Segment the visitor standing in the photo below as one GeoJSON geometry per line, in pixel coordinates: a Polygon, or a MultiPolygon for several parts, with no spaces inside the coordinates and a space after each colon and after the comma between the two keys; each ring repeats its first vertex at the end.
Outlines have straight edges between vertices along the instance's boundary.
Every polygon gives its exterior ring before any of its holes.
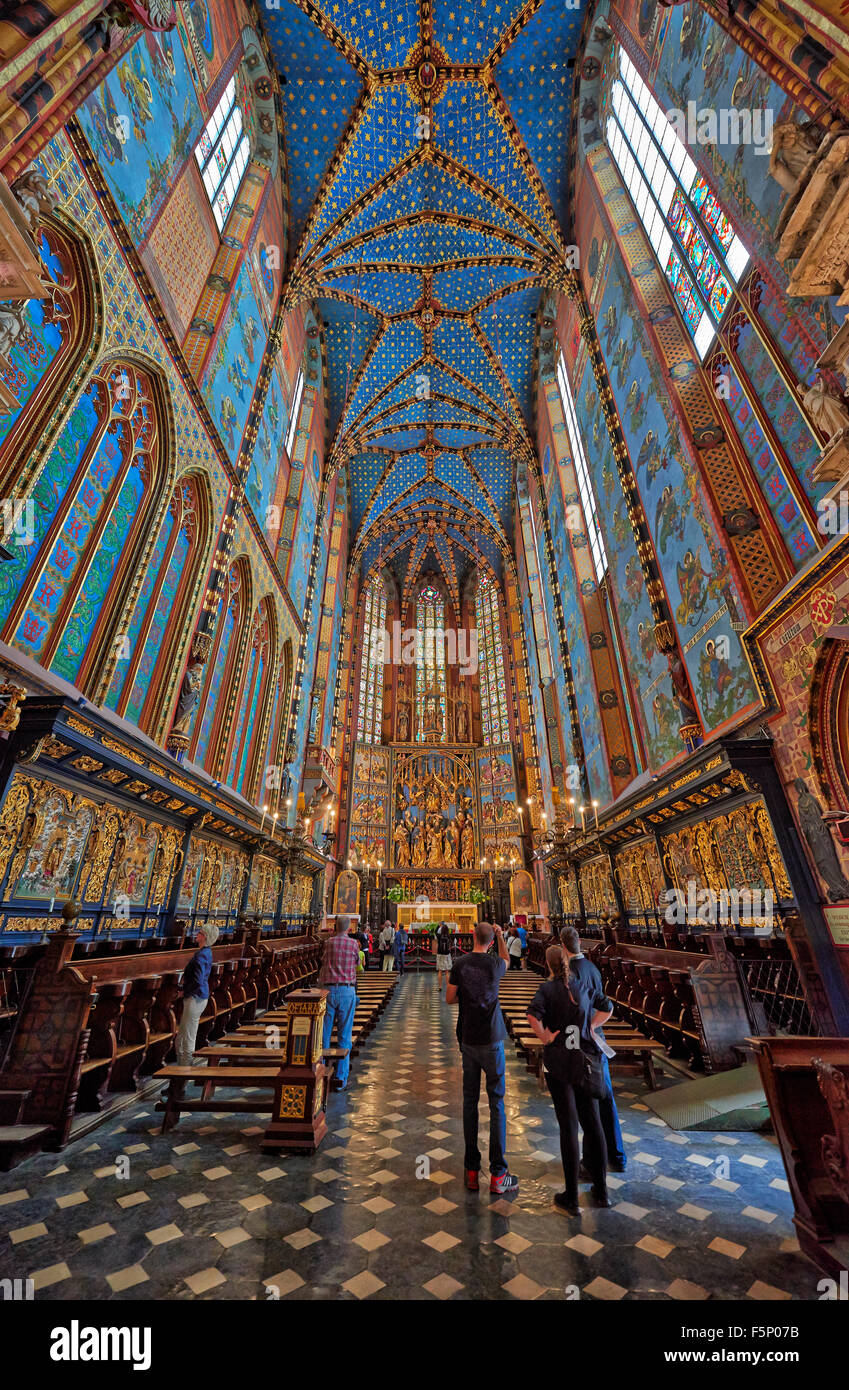
{"type": "Polygon", "coordinates": [[[514,927],[510,929],[508,940],[508,952],[510,959],[510,970],[517,970],[521,968],[522,948],[522,944],[517,929],[514,927]]]}
{"type": "Polygon", "coordinates": [[[218,927],[209,923],[197,936],[198,947],[184,969],[182,981],[183,1005],[175,1046],[177,1066],[192,1066],[199,1023],[209,998],[209,979],[212,963],[212,948],[218,937],[218,927]]]}
{"type": "Polygon", "coordinates": [[[504,1042],[508,1036],[498,1000],[499,983],[508,966],[508,952],[501,928],[482,922],[475,925],[472,951],[456,959],[452,967],[446,993],[447,1003],[459,1005],[457,1036],[461,1051],[463,1068],[463,1121],[465,1145],[465,1185],[469,1191],[478,1191],[481,1157],[478,1145],[478,1116],[481,1076],[485,1074],[490,1116],[489,1164],[491,1194],[509,1194],[518,1191],[518,1179],[509,1173],[506,1160],[505,1069],[504,1042]],[[494,937],[497,943],[497,955],[488,954],[494,937]]]}
{"type": "Polygon", "coordinates": [[[583,1130],[586,1161],[592,1183],[592,1193],[596,1206],[610,1206],[606,1184],[606,1149],[597,1100],[592,1094],[586,1059],[594,1061],[601,1088],[600,1052],[592,1031],[612,1015],[612,1007],[604,995],[591,1006],[587,993],[570,986],[569,967],[565,951],[558,946],[550,946],[546,952],[548,979],[540,985],[528,1008],[528,1023],[543,1046],[546,1084],[552,1097],[559,1128],[565,1189],[554,1196],[554,1205],[563,1215],[577,1215],[579,1167],[578,1123],[583,1130]]]}
{"type": "Polygon", "coordinates": [[[396,968],[400,976],[404,974],[404,967],[405,957],[409,935],[403,925],[395,932],[394,938],[392,946],[396,968]]]}
{"type": "MultiPolygon", "coordinates": [[[[574,927],[565,927],[560,934],[560,942],[568,962],[568,971],[578,990],[586,995],[591,1008],[601,1007],[598,1001],[605,998],[603,984],[599,970],[581,951],[579,934],[574,927]]],[[[605,1092],[599,1103],[599,1111],[607,1148],[608,1166],[614,1172],[625,1172],[627,1161],[619,1118],[614,1095],[607,1056],[602,1055],[602,1071],[605,1083],[605,1092]]],[[[603,1031],[597,1035],[603,1040],[603,1031]]],[[[585,1152],[584,1163],[588,1168],[585,1152]]]]}
{"type": "Polygon", "coordinates": [[[346,916],[337,916],[333,935],[326,940],[317,982],[319,987],[326,990],[326,1010],[323,1029],[323,1047],[326,1051],[330,1046],[334,1023],[338,1023],[338,1047],[346,1052],[338,1061],[335,1076],[331,1083],[331,1090],[340,1091],[346,1090],[350,1061],[350,1051],[357,996],[356,989],[356,977],[360,955],[360,945],[355,935],[350,934],[350,919],[346,916]]]}
{"type": "Polygon", "coordinates": [[[394,967],[394,957],[393,946],[395,931],[393,924],[387,920],[383,925],[378,941],[379,948],[381,952],[381,968],[383,972],[391,973],[394,967]]]}
{"type": "Polygon", "coordinates": [[[447,923],[440,922],[436,936],[436,956],[437,990],[442,993],[444,984],[447,990],[448,977],[452,967],[451,935],[447,923]]]}

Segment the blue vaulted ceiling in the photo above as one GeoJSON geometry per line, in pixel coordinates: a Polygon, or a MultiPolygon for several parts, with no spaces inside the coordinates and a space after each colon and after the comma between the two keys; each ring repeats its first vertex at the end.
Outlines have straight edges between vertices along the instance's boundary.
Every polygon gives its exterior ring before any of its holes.
{"type": "Polygon", "coordinates": [[[282,0],[261,13],[281,76],[292,210],[288,270],[290,285],[311,298],[323,321],[327,369],[328,458],[331,466],[348,465],[354,561],[366,572],[376,564],[390,564],[401,586],[432,570],[440,570],[452,594],[477,555],[498,571],[511,548],[516,461],[535,445],[534,390],[539,308],[546,289],[568,270],[567,199],[573,70],[585,5],[550,0],[282,0]]]}

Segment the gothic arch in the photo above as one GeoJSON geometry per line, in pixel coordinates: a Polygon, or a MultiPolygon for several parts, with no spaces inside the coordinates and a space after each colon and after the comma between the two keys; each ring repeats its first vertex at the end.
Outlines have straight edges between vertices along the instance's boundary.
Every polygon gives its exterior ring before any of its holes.
{"type": "MultiPolygon", "coordinates": [[[[0,496],[25,496],[31,491],[60,428],[101,354],[105,329],[104,304],[99,270],[89,236],[59,208],[41,216],[37,236],[43,256],[45,242],[52,271],[59,276],[58,289],[52,300],[31,301],[27,317],[53,323],[53,336],[63,339],[42,374],[29,381],[32,389],[26,392],[25,378],[49,349],[40,334],[33,333],[32,323],[24,329],[23,339],[12,348],[9,358],[10,370],[2,374],[13,398],[27,392],[21,408],[0,438],[0,496]]],[[[0,416],[0,430],[6,423],[0,416]]]]}

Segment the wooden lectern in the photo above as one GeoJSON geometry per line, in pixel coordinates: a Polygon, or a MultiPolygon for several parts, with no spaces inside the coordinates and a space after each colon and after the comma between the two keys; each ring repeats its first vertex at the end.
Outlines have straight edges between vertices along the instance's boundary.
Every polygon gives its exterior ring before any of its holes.
{"type": "Polygon", "coordinates": [[[329,1071],[322,1063],[322,1038],[327,995],[321,990],[307,989],[292,992],[287,999],[289,1020],[285,1046],[285,1060],[276,1078],[272,1114],[262,1147],[264,1152],[285,1151],[310,1154],[316,1151],[327,1131],[325,1114],[326,1094],[329,1071]]]}

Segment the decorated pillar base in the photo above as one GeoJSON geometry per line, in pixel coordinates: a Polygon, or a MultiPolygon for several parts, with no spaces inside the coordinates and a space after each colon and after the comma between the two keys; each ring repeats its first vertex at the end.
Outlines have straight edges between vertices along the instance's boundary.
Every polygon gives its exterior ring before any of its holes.
{"type": "Polygon", "coordinates": [[[264,1152],[315,1153],[327,1132],[325,1109],[329,1070],[321,1062],[323,1026],[326,1009],[326,994],[322,989],[294,991],[287,999],[289,1021],[286,1039],[284,1064],[276,1075],[272,1114],[262,1146],[264,1152]]]}
{"type": "Polygon", "coordinates": [[[272,1116],[262,1144],[262,1150],[267,1153],[286,1152],[312,1154],[316,1152],[327,1132],[326,1117],[324,1108],[329,1069],[319,1062],[314,1068],[284,1067],[276,1077],[272,1116]]]}
{"type": "Polygon", "coordinates": [[[817,483],[827,481],[833,484],[829,491],[821,501],[820,508],[822,512],[824,504],[834,500],[839,504],[841,493],[845,491],[849,485],[849,427],[833,436],[823,450],[813,470],[813,481],[817,483]]]}
{"type": "Polygon", "coordinates": [[[683,725],[679,730],[679,735],[688,752],[693,752],[700,746],[703,741],[703,733],[701,725],[697,723],[683,725]]]}
{"type": "Polygon", "coordinates": [[[184,759],[189,746],[190,740],[189,736],[179,733],[170,733],[166,740],[166,750],[177,762],[181,763],[184,759]]]}

